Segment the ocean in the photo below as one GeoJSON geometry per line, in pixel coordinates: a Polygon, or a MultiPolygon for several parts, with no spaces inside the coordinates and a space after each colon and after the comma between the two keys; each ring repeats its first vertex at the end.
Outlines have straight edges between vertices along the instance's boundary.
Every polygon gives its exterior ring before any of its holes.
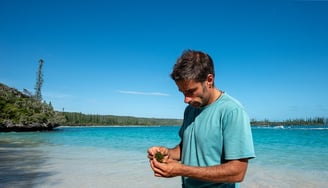
{"type": "MultiPolygon", "coordinates": [[[[152,146],[159,145],[173,147],[179,142],[178,131],[180,126],[124,127],[119,126],[115,127],[60,127],[48,132],[20,132],[0,133],[0,188],[24,188],[28,187],[39,188],[77,188],[131,188],[168,188],[181,187],[180,177],[170,178],[159,178],[154,176],[147,159],[147,149],[152,146]]],[[[328,126],[278,126],[276,127],[252,127],[256,155],[255,159],[250,160],[246,178],[241,184],[241,188],[291,188],[326,187],[328,183],[328,126]]]]}

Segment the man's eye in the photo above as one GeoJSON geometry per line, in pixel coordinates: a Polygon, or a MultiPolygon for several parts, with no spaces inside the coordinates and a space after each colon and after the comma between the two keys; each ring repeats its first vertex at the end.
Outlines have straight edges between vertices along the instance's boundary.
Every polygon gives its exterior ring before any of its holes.
{"type": "Polygon", "coordinates": [[[191,90],[189,91],[188,91],[184,94],[189,95],[193,95],[194,91],[195,90],[191,90]]]}

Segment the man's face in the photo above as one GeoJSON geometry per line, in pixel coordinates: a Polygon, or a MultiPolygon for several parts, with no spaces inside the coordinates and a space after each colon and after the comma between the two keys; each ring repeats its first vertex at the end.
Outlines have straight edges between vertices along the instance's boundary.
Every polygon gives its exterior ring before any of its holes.
{"type": "Polygon", "coordinates": [[[193,80],[180,80],[182,81],[177,81],[176,84],[178,87],[180,92],[182,92],[184,96],[184,102],[187,103],[192,106],[197,108],[200,107],[206,106],[209,102],[210,97],[209,94],[208,89],[205,82],[197,82],[193,80]]]}

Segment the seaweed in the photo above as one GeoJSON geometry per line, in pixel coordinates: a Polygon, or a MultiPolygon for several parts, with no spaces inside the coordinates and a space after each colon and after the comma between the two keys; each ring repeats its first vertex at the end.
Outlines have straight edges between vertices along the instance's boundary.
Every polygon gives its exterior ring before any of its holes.
{"type": "Polygon", "coordinates": [[[163,163],[163,160],[164,156],[161,152],[157,152],[155,155],[156,160],[161,163],[163,163]]]}

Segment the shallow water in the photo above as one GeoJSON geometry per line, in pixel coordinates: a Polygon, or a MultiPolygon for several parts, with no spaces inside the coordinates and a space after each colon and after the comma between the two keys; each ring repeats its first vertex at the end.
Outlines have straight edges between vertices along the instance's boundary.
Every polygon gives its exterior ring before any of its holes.
{"type": "MultiPolygon", "coordinates": [[[[0,133],[0,187],[60,187],[71,188],[106,187],[121,188],[132,187],[143,188],[180,187],[180,177],[166,179],[154,177],[148,163],[146,151],[150,146],[157,145],[174,146],[179,142],[178,131],[179,127],[63,127],[51,132],[17,133],[0,133]]],[[[328,165],[325,160],[328,156],[328,128],[321,127],[312,129],[282,127],[258,128],[254,127],[253,134],[257,158],[250,161],[248,172],[242,186],[247,188],[262,187],[325,187],[328,182],[328,165]]]]}

